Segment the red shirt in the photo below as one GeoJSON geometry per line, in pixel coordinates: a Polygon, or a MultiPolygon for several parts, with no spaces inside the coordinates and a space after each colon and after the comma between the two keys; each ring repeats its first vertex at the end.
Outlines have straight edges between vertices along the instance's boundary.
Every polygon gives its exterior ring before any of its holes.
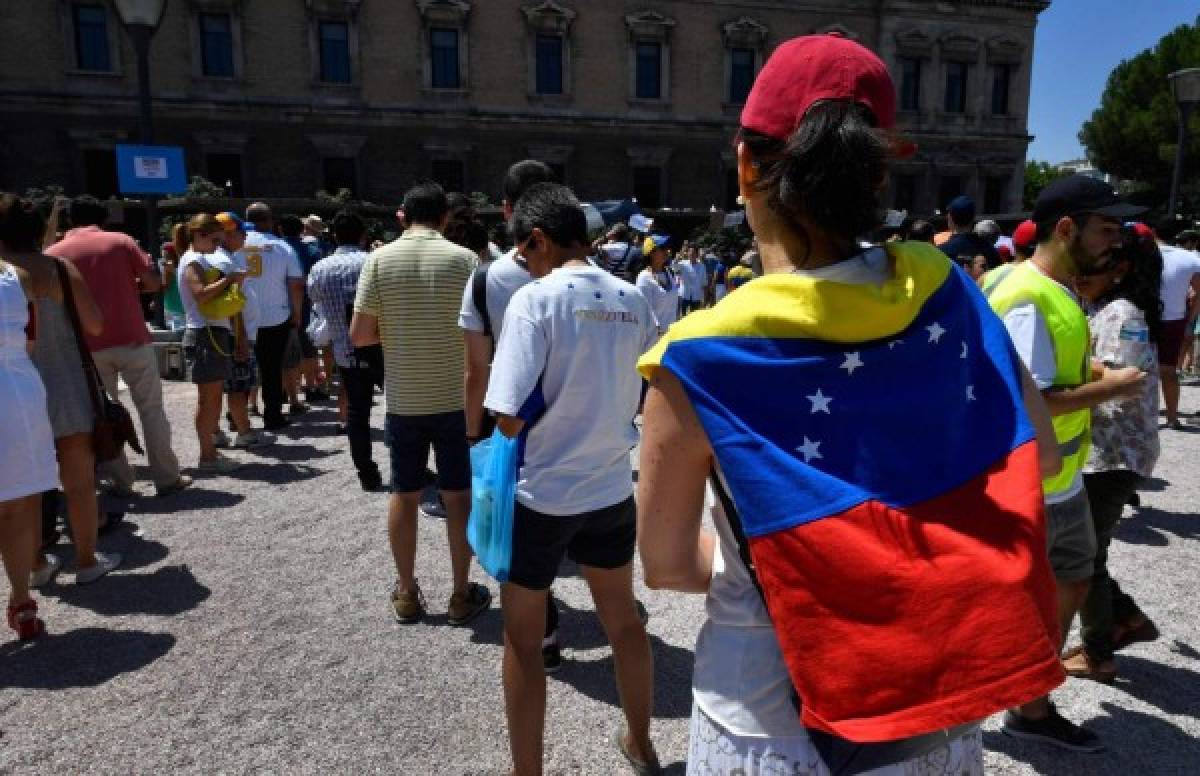
{"type": "Polygon", "coordinates": [[[105,231],[95,225],[70,230],[61,241],[47,249],[45,253],[71,261],[81,273],[103,316],[103,331],[98,337],[86,336],[89,349],[93,352],[113,347],[144,345],[152,341],[143,316],[137,279],[150,267],[150,258],[131,237],[122,233],[105,231]]]}

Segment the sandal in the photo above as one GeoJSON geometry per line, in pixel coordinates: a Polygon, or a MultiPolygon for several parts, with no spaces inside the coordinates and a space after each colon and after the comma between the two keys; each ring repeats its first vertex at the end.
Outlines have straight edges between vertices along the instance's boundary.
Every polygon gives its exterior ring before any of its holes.
{"type": "Polygon", "coordinates": [[[634,772],[640,776],[661,776],[664,772],[656,757],[648,762],[641,761],[633,757],[624,744],[625,728],[621,727],[614,731],[613,742],[634,772]]]}
{"type": "Polygon", "coordinates": [[[1082,647],[1076,650],[1071,650],[1072,654],[1062,660],[1062,664],[1067,674],[1072,677],[1092,680],[1104,684],[1112,684],[1117,676],[1117,670],[1113,658],[1106,661],[1096,661],[1082,647]]]}
{"type": "Polygon", "coordinates": [[[45,631],[44,621],[37,617],[37,603],[31,599],[22,604],[15,606],[8,606],[7,611],[8,626],[16,631],[21,641],[29,641],[41,636],[45,631]]]}

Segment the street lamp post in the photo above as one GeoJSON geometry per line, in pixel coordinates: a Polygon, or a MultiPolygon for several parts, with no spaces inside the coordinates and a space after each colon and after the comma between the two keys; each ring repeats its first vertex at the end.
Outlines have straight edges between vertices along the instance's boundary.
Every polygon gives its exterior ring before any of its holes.
{"type": "MultiPolygon", "coordinates": [[[[149,59],[150,43],[161,21],[167,0],[114,0],[123,26],[129,35],[136,54],[139,102],[138,131],[140,144],[149,145],[154,141],[149,59]]],[[[154,194],[145,196],[145,236],[146,250],[153,255],[157,242],[157,201],[154,194]]],[[[159,303],[155,305],[155,324],[161,328],[166,325],[159,292],[159,303]]]]}
{"type": "Polygon", "coordinates": [[[1171,186],[1167,215],[1172,218],[1176,216],[1179,199],[1179,191],[1187,141],[1188,124],[1192,111],[1200,102],[1200,68],[1192,68],[1176,71],[1168,76],[1174,98],[1179,110],[1179,126],[1177,140],[1177,148],[1171,186]]]}

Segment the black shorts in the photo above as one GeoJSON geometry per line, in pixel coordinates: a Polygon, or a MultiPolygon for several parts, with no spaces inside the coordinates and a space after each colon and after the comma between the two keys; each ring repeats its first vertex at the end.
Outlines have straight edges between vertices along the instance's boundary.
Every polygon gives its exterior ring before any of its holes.
{"type": "Polygon", "coordinates": [[[1160,333],[1156,341],[1160,366],[1172,370],[1176,369],[1187,332],[1187,319],[1161,322],[1160,333]]]}
{"type": "Polygon", "coordinates": [[[565,516],[546,515],[516,503],[514,514],[512,563],[508,581],[531,590],[548,589],[552,584],[564,555],[580,565],[604,569],[617,569],[633,561],[636,544],[636,508],[634,498],[630,497],[615,505],[579,515],[565,516]]]}
{"type": "Polygon", "coordinates": [[[427,483],[426,473],[430,447],[432,446],[436,463],[438,488],[445,491],[468,491],[471,484],[471,470],[464,411],[425,415],[403,415],[387,414],[385,422],[385,439],[390,451],[392,493],[408,493],[421,491],[427,483]]]}

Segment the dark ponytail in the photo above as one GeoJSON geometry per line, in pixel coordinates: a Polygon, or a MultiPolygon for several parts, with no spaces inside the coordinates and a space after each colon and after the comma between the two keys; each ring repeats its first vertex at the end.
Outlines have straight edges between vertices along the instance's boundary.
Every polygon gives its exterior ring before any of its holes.
{"type": "MultiPolygon", "coordinates": [[[[758,169],[757,189],[768,194],[768,203],[805,242],[811,252],[812,240],[801,222],[801,215],[821,230],[847,258],[857,252],[857,239],[877,227],[881,219],[880,192],[886,179],[888,152],[885,140],[874,127],[875,121],[867,107],[848,100],[827,100],[814,104],[786,142],[743,128],[740,137],[758,169]]],[[[805,256],[792,258],[802,266],[809,258],[805,256]]]]}

